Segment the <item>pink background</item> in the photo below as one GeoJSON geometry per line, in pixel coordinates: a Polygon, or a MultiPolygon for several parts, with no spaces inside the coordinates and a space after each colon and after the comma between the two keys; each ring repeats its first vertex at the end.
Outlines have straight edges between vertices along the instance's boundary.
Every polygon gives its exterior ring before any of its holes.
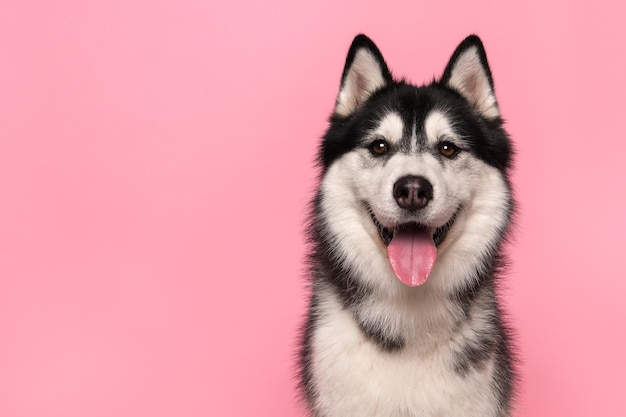
{"type": "Polygon", "coordinates": [[[502,110],[518,149],[514,183],[521,208],[504,298],[518,337],[522,378],[517,416],[626,416],[623,379],[626,372],[626,277],[623,258],[626,245],[626,188],[624,108],[626,66],[624,9],[608,2],[523,1],[354,2],[322,1],[311,2],[125,1],[75,1],[4,1],[0,8],[0,416],[30,416],[303,416],[294,396],[293,361],[297,330],[304,314],[303,221],[316,176],[312,161],[335,96],[347,48],[354,34],[364,31],[376,41],[394,72],[419,83],[440,75],[455,46],[469,33],[479,33],[487,47],[502,110]]]}

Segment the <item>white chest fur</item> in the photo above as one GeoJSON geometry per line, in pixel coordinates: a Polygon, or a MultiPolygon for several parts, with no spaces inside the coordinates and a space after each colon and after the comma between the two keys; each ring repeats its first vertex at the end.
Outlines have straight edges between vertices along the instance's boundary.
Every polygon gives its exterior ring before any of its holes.
{"type": "Polygon", "coordinates": [[[489,360],[479,371],[473,369],[461,376],[454,370],[455,350],[454,341],[445,342],[425,351],[416,340],[407,341],[406,346],[399,351],[385,352],[365,337],[355,322],[351,313],[347,311],[335,300],[327,300],[322,307],[322,313],[314,334],[312,373],[317,399],[316,412],[319,417],[470,417],[475,416],[486,417],[499,415],[493,390],[490,386],[494,369],[493,360],[489,360]]]}

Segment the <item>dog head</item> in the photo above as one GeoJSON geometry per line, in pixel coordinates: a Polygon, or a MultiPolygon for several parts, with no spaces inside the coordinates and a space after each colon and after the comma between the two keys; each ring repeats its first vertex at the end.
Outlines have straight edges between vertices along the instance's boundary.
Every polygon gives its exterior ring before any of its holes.
{"type": "Polygon", "coordinates": [[[354,39],[348,53],[334,110],[320,149],[319,159],[323,169],[320,205],[343,263],[376,281],[383,271],[392,272],[407,286],[423,285],[431,274],[451,276],[438,265],[444,255],[449,258],[448,267],[478,268],[485,253],[496,250],[510,216],[511,204],[507,175],[512,153],[510,142],[504,130],[483,45],[477,36],[469,36],[455,50],[440,79],[424,86],[416,86],[393,78],[379,50],[369,38],[361,34],[354,39]],[[475,265],[462,261],[464,256],[474,260],[475,265]]]}

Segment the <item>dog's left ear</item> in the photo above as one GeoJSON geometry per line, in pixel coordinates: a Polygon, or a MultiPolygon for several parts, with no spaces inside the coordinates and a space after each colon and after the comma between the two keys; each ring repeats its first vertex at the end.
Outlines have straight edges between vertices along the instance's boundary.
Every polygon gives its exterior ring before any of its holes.
{"type": "Polygon", "coordinates": [[[493,119],[501,116],[495,96],[492,77],[482,42],[476,35],[470,35],[456,48],[444,72],[441,83],[459,92],[474,108],[479,114],[488,119],[493,119]]]}
{"type": "Polygon", "coordinates": [[[363,104],[371,94],[392,82],[392,76],[378,48],[367,36],[360,34],[354,38],[349,50],[342,75],[341,85],[339,93],[337,97],[334,111],[336,115],[344,116],[348,116],[363,104]]]}

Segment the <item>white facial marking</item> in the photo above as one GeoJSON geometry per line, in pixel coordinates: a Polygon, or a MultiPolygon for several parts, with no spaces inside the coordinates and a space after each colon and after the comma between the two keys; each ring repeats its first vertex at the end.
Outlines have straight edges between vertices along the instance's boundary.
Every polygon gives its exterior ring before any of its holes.
{"type": "Polygon", "coordinates": [[[427,116],[424,122],[424,129],[429,144],[432,146],[436,145],[443,137],[452,138],[457,136],[453,129],[447,116],[442,112],[438,110],[432,110],[427,116]]]}
{"type": "Polygon", "coordinates": [[[379,136],[385,139],[389,142],[393,144],[398,144],[402,138],[404,129],[404,124],[399,114],[395,112],[391,112],[384,117],[382,119],[377,127],[373,132],[375,136],[379,136]]]}

